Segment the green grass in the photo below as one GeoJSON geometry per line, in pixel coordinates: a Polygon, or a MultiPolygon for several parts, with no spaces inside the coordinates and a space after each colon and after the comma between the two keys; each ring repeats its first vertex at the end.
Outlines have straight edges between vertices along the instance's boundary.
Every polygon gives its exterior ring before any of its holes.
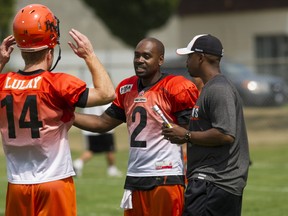
{"type": "Polygon", "coordinates": [[[288,145],[274,145],[277,147],[269,146],[263,147],[251,148],[251,155],[253,163],[250,169],[247,186],[244,192],[243,215],[246,216],[282,216],[287,215],[288,209],[288,183],[288,159],[288,145]]]}
{"type": "MultiPolygon", "coordinates": [[[[287,127],[288,123],[288,106],[282,108],[252,109],[245,109],[246,120],[250,142],[250,152],[253,164],[250,168],[248,182],[244,192],[242,216],[282,216],[287,215],[288,209],[288,135],[287,127]]],[[[123,216],[123,210],[119,207],[123,192],[123,188],[125,177],[117,178],[111,178],[106,175],[106,163],[105,156],[102,154],[96,156],[85,165],[82,178],[75,178],[77,196],[78,216],[123,216]]],[[[128,155],[127,146],[127,132],[125,126],[116,129],[116,141],[118,150],[116,154],[117,165],[124,174],[126,172],[128,155]]],[[[7,180],[5,170],[5,160],[3,154],[0,154],[0,216],[4,215],[7,180]]],[[[70,137],[73,158],[79,157],[82,149],[83,141],[78,130],[72,129],[70,137]]]]}
{"type": "MultiPolygon", "coordinates": [[[[81,216],[112,216],[123,215],[123,211],[120,207],[120,203],[122,196],[123,192],[123,188],[125,176],[121,177],[111,177],[107,176],[106,171],[107,166],[105,158],[103,154],[101,155],[97,155],[90,161],[84,166],[83,175],[81,178],[75,178],[76,189],[77,193],[78,215],[81,216]]],[[[117,152],[117,165],[121,170],[124,174],[126,172],[128,152],[123,150],[117,152]]]]}
{"type": "MultiPolygon", "coordinates": [[[[284,216],[288,211],[288,174],[288,145],[275,145],[275,147],[271,146],[261,147],[251,147],[251,156],[253,163],[250,169],[248,184],[244,192],[243,209],[242,216],[284,216]]],[[[83,177],[76,180],[78,204],[78,210],[79,216],[83,215],[88,216],[114,216],[123,215],[121,209],[119,209],[119,204],[122,197],[124,180],[123,178],[118,179],[106,177],[106,166],[104,157],[97,156],[93,161],[89,162],[85,168],[83,177]]],[[[126,171],[127,151],[122,150],[117,153],[117,163],[121,170],[126,171]]]]}
{"type": "MultiPolygon", "coordinates": [[[[243,216],[282,216],[288,213],[288,174],[288,145],[275,145],[275,147],[271,146],[259,147],[251,147],[251,154],[253,163],[250,169],[248,184],[244,192],[243,209],[243,216]]],[[[106,163],[104,155],[98,155],[86,164],[81,178],[75,178],[77,194],[78,216],[117,216],[123,215],[123,210],[119,207],[123,192],[124,177],[118,178],[111,178],[106,175],[106,163]]],[[[4,215],[5,197],[7,183],[5,171],[5,164],[4,157],[0,156],[0,183],[1,187],[0,194],[0,215],[4,215]]],[[[117,166],[125,173],[128,154],[127,150],[119,150],[116,155],[117,157],[117,166]]],[[[73,151],[73,158],[77,157],[80,151],[73,151]]]]}

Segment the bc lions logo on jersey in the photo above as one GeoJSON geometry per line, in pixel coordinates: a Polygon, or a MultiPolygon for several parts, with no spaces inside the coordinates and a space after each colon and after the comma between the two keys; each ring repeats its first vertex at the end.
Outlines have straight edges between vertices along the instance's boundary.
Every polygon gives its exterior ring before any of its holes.
{"type": "Polygon", "coordinates": [[[120,88],[120,93],[121,95],[131,91],[131,90],[133,86],[133,84],[127,84],[129,85],[125,85],[120,88]]]}

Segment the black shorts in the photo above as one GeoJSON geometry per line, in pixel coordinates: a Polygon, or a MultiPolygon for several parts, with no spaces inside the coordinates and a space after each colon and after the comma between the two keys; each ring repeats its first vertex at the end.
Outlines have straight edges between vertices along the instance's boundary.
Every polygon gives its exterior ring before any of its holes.
{"type": "Polygon", "coordinates": [[[84,136],[86,137],[87,146],[87,150],[89,150],[93,152],[93,153],[110,152],[114,152],[115,150],[114,139],[114,135],[109,133],[109,134],[91,135],[84,136]]]}
{"type": "Polygon", "coordinates": [[[226,191],[205,180],[195,179],[191,179],[188,183],[185,193],[185,204],[183,214],[182,216],[241,216],[242,196],[237,196],[226,191]]]}

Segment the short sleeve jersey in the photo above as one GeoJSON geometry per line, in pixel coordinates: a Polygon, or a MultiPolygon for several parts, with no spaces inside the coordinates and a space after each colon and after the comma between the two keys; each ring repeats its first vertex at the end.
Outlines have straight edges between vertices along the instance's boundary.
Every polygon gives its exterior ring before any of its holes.
{"type": "Polygon", "coordinates": [[[181,76],[167,75],[163,75],[163,77],[154,85],[143,88],[140,87],[140,83],[138,77],[134,76],[124,80],[117,86],[116,91],[117,96],[112,105],[125,114],[125,119],[117,115],[113,117],[126,121],[130,138],[130,148],[128,166],[127,176],[138,177],[160,176],[177,175],[183,175],[182,151],[180,145],[172,144],[161,135],[162,121],[159,115],[153,111],[152,107],[157,104],[163,113],[170,122],[178,123],[177,114],[187,110],[191,113],[192,108],[195,103],[199,93],[195,85],[190,81],[181,76]]]}
{"type": "Polygon", "coordinates": [[[212,182],[217,186],[227,191],[236,195],[241,195],[246,184],[249,164],[249,158],[248,141],[244,119],[241,99],[236,89],[224,75],[218,75],[207,82],[204,86],[193,110],[190,125],[190,131],[205,131],[212,128],[216,128],[226,134],[233,136],[235,139],[234,143],[212,147],[207,147],[193,143],[188,143],[187,153],[188,163],[187,178],[204,178],[212,182]]]}
{"type": "Polygon", "coordinates": [[[72,125],[74,117],[74,107],[81,95],[86,89],[86,84],[76,77],[63,73],[53,73],[46,71],[39,70],[31,73],[15,72],[11,72],[4,74],[0,74],[0,103],[1,101],[0,116],[1,120],[0,125],[3,147],[7,161],[7,173],[9,182],[19,184],[33,184],[47,182],[65,178],[74,175],[67,133],[72,125]]]}

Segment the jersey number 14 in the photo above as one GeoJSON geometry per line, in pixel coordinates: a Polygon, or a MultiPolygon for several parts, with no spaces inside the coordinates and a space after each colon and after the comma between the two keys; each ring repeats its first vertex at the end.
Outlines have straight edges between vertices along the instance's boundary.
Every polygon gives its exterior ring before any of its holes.
{"type": "MultiPolygon", "coordinates": [[[[24,103],[19,120],[19,128],[30,128],[31,130],[31,137],[34,138],[39,138],[40,136],[39,130],[43,125],[44,124],[40,121],[38,119],[37,100],[36,95],[28,95],[24,103]],[[27,116],[30,116],[30,120],[28,122],[26,119],[27,116]]],[[[9,138],[16,138],[15,125],[14,119],[13,100],[13,96],[11,95],[7,95],[1,102],[1,108],[6,107],[7,120],[8,124],[9,138]]]]}

